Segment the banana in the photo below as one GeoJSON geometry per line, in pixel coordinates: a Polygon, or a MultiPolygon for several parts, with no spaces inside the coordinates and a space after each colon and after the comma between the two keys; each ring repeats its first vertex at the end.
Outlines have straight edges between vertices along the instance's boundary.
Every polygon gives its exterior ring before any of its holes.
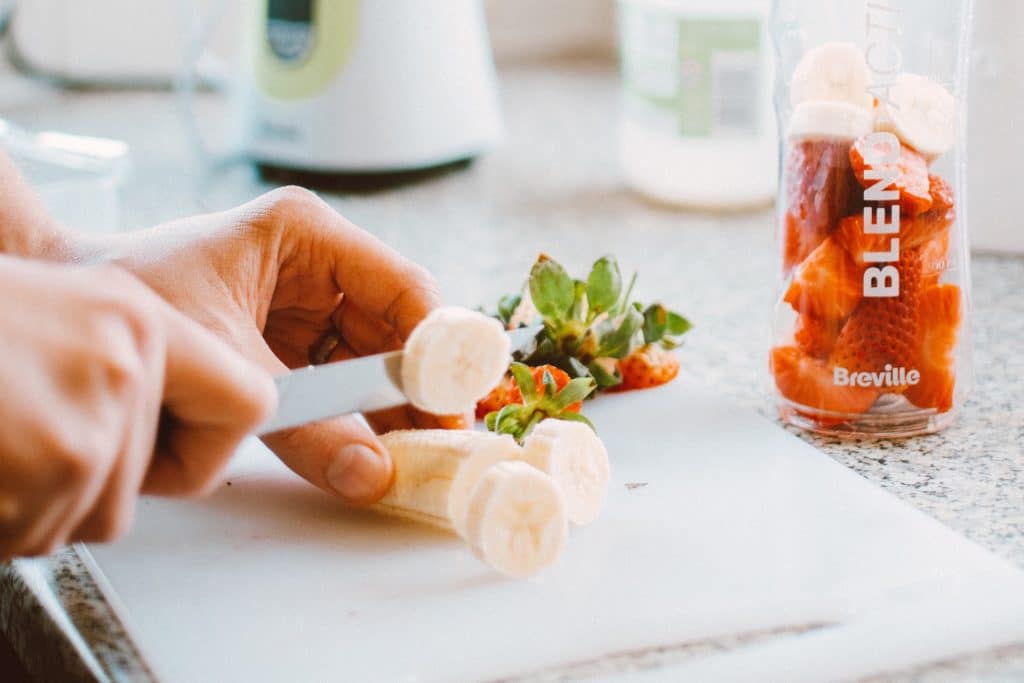
{"type": "Polygon", "coordinates": [[[481,432],[436,429],[395,431],[380,436],[381,440],[391,455],[394,467],[394,477],[391,487],[375,507],[382,512],[453,531],[463,535],[470,494],[487,468],[495,463],[519,458],[520,448],[511,436],[481,432]]]}
{"type": "Polygon", "coordinates": [[[610,477],[610,466],[607,451],[602,442],[590,427],[581,423],[548,418],[537,425],[524,441],[522,452],[522,460],[551,476],[564,494],[570,521],[578,525],[588,524],[597,518],[607,496],[610,477]]]}
{"type": "Polygon", "coordinates": [[[406,343],[401,366],[401,378],[404,392],[416,407],[434,414],[453,415],[472,411],[477,400],[486,395],[501,379],[507,370],[510,360],[510,340],[503,330],[500,323],[479,313],[458,307],[441,307],[431,312],[412,333],[406,343]]]}
{"type": "Polygon", "coordinates": [[[834,102],[854,105],[870,112],[873,107],[874,99],[867,89],[871,76],[866,60],[860,49],[855,44],[835,42],[821,45],[808,51],[794,69],[790,82],[790,100],[794,107],[806,102],[834,102]]]}
{"type": "Polygon", "coordinates": [[[876,123],[877,129],[893,133],[903,142],[930,159],[939,157],[953,146],[955,139],[955,98],[945,87],[926,78],[915,74],[905,73],[898,76],[888,90],[888,97],[880,103],[879,113],[876,123]]]}
{"type": "Polygon", "coordinates": [[[874,117],[872,112],[855,105],[844,102],[807,101],[798,104],[791,114],[787,136],[792,141],[813,140],[836,140],[851,141],[871,132],[874,126],[874,117]]]}
{"type": "Polygon", "coordinates": [[[467,514],[466,539],[477,556],[502,573],[512,577],[528,577],[555,563],[564,549],[568,534],[568,520],[565,500],[561,491],[550,477],[524,462],[502,462],[488,468],[472,493],[467,514]]]}

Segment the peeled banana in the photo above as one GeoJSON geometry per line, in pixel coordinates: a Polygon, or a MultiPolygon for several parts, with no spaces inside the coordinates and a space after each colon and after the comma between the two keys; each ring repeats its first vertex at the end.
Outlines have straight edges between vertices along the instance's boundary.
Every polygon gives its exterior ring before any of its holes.
{"type": "Polygon", "coordinates": [[[510,362],[510,341],[499,322],[480,313],[457,307],[441,307],[431,312],[414,330],[406,342],[401,363],[401,379],[404,393],[416,407],[433,414],[450,415],[472,412],[476,402],[497,385],[507,370],[510,362]]]}
{"type": "Polygon", "coordinates": [[[552,419],[547,419],[537,425],[524,441],[521,458],[527,463],[551,476],[564,494],[570,521],[578,525],[588,524],[597,518],[607,496],[610,477],[610,466],[607,452],[602,442],[591,428],[583,423],[552,419]]]}
{"type": "Polygon", "coordinates": [[[428,430],[395,431],[380,437],[392,456],[395,475],[390,489],[373,508],[387,514],[453,531],[468,542],[477,556],[509,576],[528,576],[554,563],[564,545],[569,521],[582,525],[594,520],[605,502],[611,473],[605,446],[589,427],[581,423],[550,419],[538,424],[520,447],[511,436],[476,431],[428,430]]]}

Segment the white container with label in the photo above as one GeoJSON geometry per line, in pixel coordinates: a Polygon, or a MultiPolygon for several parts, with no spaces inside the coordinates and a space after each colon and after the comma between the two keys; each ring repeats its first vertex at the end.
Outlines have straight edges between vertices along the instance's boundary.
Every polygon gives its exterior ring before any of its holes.
{"type": "Polygon", "coordinates": [[[768,0],[619,0],[619,37],[622,74],[622,110],[620,122],[620,154],[625,180],[632,188],[659,202],[696,208],[739,209],[769,204],[774,198],[777,172],[777,137],[772,102],[772,55],[767,23],[770,8],[768,0]]]}

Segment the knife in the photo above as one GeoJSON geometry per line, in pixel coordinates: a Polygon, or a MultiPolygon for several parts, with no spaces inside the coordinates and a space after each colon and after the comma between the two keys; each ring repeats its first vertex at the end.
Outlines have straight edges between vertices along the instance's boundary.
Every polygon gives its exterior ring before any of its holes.
{"type": "MultiPolygon", "coordinates": [[[[274,432],[345,414],[370,412],[404,405],[410,402],[402,390],[401,379],[402,351],[394,351],[326,364],[301,368],[275,378],[278,394],[278,407],[274,416],[260,427],[257,434],[261,436],[274,432]]],[[[520,328],[509,333],[512,349],[517,349],[534,337],[542,329],[538,326],[520,328]]]]}

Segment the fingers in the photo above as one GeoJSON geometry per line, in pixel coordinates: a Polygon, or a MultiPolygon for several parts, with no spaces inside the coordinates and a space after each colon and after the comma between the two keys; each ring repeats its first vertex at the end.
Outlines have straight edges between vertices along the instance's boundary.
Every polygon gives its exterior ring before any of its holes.
{"type": "MultiPolygon", "coordinates": [[[[370,429],[354,416],[344,416],[264,436],[262,440],[290,469],[320,488],[353,504],[360,505],[374,502],[384,495],[390,485],[393,473],[390,455],[370,429]]],[[[252,333],[254,337],[249,344],[261,366],[273,374],[282,374],[288,370],[264,343],[255,328],[252,333]]],[[[347,353],[346,348],[338,348],[335,353],[342,354],[347,353]]]]}
{"type": "Polygon", "coordinates": [[[345,300],[334,317],[334,323],[347,344],[359,355],[366,355],[402,349],[403,339],[394,329],[379,318],[369,315],[355,301],[345,300]]]}
{"type": "Polygon", "coordinates": [[[374,434],[354,416],[344,416],[265,436],[263,440],[281,459],[292,470],[321,489],[339,496],[350,503],[358,505],[373,503],[382,497],[390,485],[393,473],[391,458],[374,434]]]}
{"type": "MultiPolygon", "coordinates": [[[[113,467],[105,482],[105,487],[93,509],[71,534],[70,541],[93,542],[108,542],[120,537],[127,531],[134,517],[137,498],[154,452],[161,409],[161,394],[164,381],[164,358],[153,358],[145,365],[149,369],[130,405],[124,441],[113,467]]],[[[163,352],[163,349],[148,349],[148,355],[163,352]]]]}
{"type": "Polygon", "coordinates": [[[161,495],[190,495],[207,491],[217,480],[217,475],[242,440],[271,415],[276,405],[276,389],[269,375],[245,359],[212,334],[166,305],[162,314],[167,327],[166,375],[163,398],[164,422],[154,458],[145,477],[144,491],[161,495]]]}
{"type": "Polygon", "coordinates": [[[365,312],[384,321],[404,339],[428,312],[440,304],[437,282],[427,271],[404,257],[369,233],[355,226],[310,192],[296,188],[284,188],[256,201],[272,205],[270,212],[274,220],[280,222],[284,231],[282,253],[286,257],[298,250],[307,259],[306,253],[314,249],[316,257],[324,259],[338,288],[365,312]]]}

